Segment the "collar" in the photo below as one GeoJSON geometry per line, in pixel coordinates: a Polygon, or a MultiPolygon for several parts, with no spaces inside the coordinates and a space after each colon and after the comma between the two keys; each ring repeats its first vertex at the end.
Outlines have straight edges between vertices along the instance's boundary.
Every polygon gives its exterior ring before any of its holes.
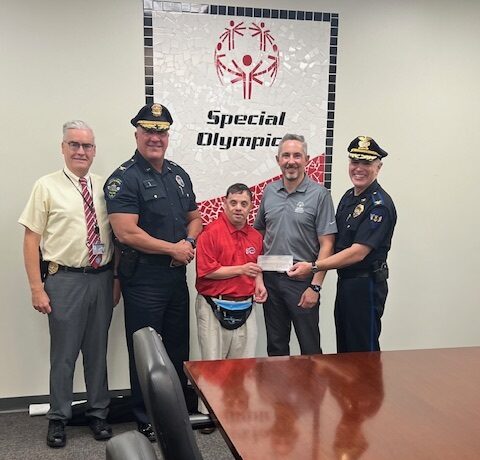
{"type": "Polygon", "coordinates": [[[364,197],[367,195],[371,194],[374,190],[378,188],[378,183],[376,179],[359,195],[357,196],[360,197],[364,197]]]}
{"type": "Polygon", "coordinates": [[[219,215],[219,219],[222,219],[228,230],[231,234],[238,232],[244,233],[246,235],[248,232],[248,226],[247,222],[241,229],[238,229],[234,226],[231,223],[228,219],[224,211],[219,215]]]}
{"type": "MultiPolygon", "coordinates": [[[[65,165],[63,169],[64,173],[76,184],[80,183],[79,182],[80,177],[76,176],[73,172],[70,171],[66,165],[65,165]]],[[[87,181],[87,183],[91,184],[91,179],[89,171],[85,176],[84,176],[87,181]]]]}
{"type": "Polygon", "coordinates": [[[378,189],[379,185],[376,179],[359,195],[355,196],[354,193],[354,188],[350,189],[349,194],[351,199],[358,200],[365,198],[366,196],[371,194],[374,190],[378,189]]]}
{"type": "Polygon", "coordinates": [[[149,161],[144,158],[138,150],[136,150],[133,158],[134,158],[135,162],[138,163],[141,169],[146,172],[155,172],[160,174],[164,174],[167,172],[172,172],[172,169],[170,163],[167,159],[164,158],[164,159],[161,172],[158,172],[152,165],[149,161]]]}
{"type": "MultiPolygon", "coordinates": [[[[307,192],[308,186],[311,181],[311,180],[306,173],[302,181],[297,187],[294,191],[293,191],[289,193],[294,193],[298,192],[303,193],[307,192]]],[[[285,187],[283,177],[277,182],[277,191],[283,190],[287,192],[288,193],[287,189],[285,187]]]]}

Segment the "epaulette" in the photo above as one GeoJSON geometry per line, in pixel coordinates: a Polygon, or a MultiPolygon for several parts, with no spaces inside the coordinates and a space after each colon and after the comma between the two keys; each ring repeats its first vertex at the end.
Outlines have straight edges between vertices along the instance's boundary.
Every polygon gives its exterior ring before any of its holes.
{"type": "Polygon", "coordinates": [[[170,160],[167,160],[167,166],[172,172],[174,171],[179,174],[185,173],[185,171],[181,166],[174,162],[170,160]]]}
{"type": "Polygon", "coordinates": [[[372,192],[371,197],[372,204],[375,206],[383,205],[384,201],[382,194],[377,190],[377,191],[372,192]]]}
{"type": "Polygon", "coordinates": [[[116,171],[122,172],[123,173],[136,163],[136,161],[135,157],[132,157],[132,158],[128,160],[118,167],[116,171]]]}

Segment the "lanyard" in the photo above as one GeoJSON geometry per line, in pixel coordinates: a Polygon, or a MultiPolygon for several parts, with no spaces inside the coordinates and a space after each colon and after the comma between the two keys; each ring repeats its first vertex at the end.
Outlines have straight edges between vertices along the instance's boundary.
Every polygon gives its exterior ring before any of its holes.
{"type": "Polygon", "coordinates": [[[90,205],[86,200],[82,192],[69,176],[68,176],[64,170],[63,171],[63,172],[65,176],[70,182],[81,196],[83,201],[89,208],[91,212],[95,212],[94,206],[93,203],[93,185],[91,179],[90,180],[90,184],[92,199],[92,204],[90,205]]]}
{"type": "Polygon", "coordinates": [[[63,172],[65,176],[70,182],[80,195],[81,196],[84,203],[90,210],[94,215],[95,217],[95,226],[94,230],[96,234],[99,234],[99,229],[97,221],[96,216],[95,210],[93,202],[93,185],[91,180],[90,178],[90,183],[92,199],[92,204],[90,205],[86,200],[82,192],[73,181],[66,173],[63,169],[63,172]]]}

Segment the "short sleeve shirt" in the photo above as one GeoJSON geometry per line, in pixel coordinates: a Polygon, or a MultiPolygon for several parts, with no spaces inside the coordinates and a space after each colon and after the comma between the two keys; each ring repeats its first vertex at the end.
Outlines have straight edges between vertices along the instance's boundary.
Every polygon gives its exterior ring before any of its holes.
{"type": "Polygon", "coordinates": [[[316,260],[320,249],[318,237],[329,234],[335,234],[337,229],[333,204],[329,191],[324,187],[306,176],[294,192],[288,193],[281,179],[270,184],[265,188],[260,206],[255,220],[254,227],[259,230],[264,231],[264,254],[269,255],[293,255],[294,261],[311,261],[316,260]]]}
{"type": "Polygon", "coordinates": [[[179,166],[173,162],[164,159],[163,167],[161,172],[156,171],[146,159],[137,151],[131,159],[120,166],[109,178],[105,184],[104,191],[108,214],[117,213],[135,214],[139,216],[138,226],[155,238],[174,243],[179,241],[187,236],[188,213],[197,209],[196,199],[189,175],[179,166]]]}
{"type": "MultiPolygon", "coordinates": [[[[84,267],[89,265],[87,241],[87,228],[81,189],[79,178],[66,168],[42,177],[35,183],[28,202],[20,217],[18,222],[41,236],[42,254],[44,259],[69,267],[84,267]]],[[[113,252],[112,235],[102,190],[103,180],[99,175],[90,174],[86,176],[93,199],[100,239],[104,246],[101,265],[105,265],[111,260],[113,252]]]]}
{"type": "Polygon", "coordinates": [[[355,196],[352,188],[345,193],[338,206],[336,219],[339,232],[336,239],[335,252],[340,252],[356,243],[368,246],[373,249],[364,260],[347,268],[368,269],[374,261],[385,261],[390,247],[397,216],[396,210],[392,198],[375,180],[362,194],[355,196]]]}
{"type": "Polygon", "coordinates": [[[197,240],[196,258],[197,274],[196,288],[200,294],[214,296],[219,294],[239,297],[252,295],[255,290],[255,279],[243,275],[221,280],[208,279],[206,276],[224,266],[232,266],[243,265],[249,262],[255,262],[262,251],[262,235],[255,229],[247,225],[240,229],[236,229],[228,220],[223,212],[217,220],[208,225],[204,231],[200,234],[197,240]]]}

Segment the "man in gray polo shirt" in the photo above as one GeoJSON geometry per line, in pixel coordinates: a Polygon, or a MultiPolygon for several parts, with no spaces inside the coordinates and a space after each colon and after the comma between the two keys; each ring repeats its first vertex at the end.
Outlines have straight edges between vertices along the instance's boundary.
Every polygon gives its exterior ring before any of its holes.
{"type": "MultiPolygon", "coordinates": [[[[281,179],[270,184],[265,188],[261,204],[254,224],[255,228],[264,234],[264,255],[292,255],[294,262],[320,260],[333,254],[334,241],[337,230],[333,204],[330,194],[326,188],[310,179],[304,172],[308,162],[307,145],[302,135],[286,134],[280,143],[276,158],[283,175],[281,179]]],[[[264,313],[267,336],[267,351],[269,356],[290,355],[289,345],[292,322],[295,329],[302,354],[314,354],[322,352],[320,345],[319,317],[320,290],[326,272],[318,271],[298,280],[292,279],[284,273],[264,272],[264,283],[268,292],[268,298],[264,306],[264,313]]]]}

